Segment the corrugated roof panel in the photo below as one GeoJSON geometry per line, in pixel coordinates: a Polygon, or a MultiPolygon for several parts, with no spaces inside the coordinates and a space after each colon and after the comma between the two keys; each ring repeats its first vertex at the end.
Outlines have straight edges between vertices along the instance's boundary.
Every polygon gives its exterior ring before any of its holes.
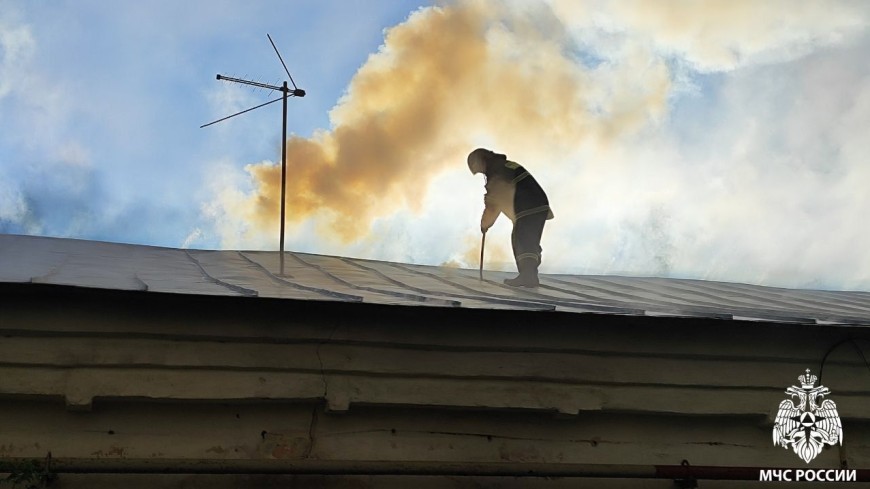
{"type": "Polygon", "coordinates": [[[6,235],[0,241],[0,278],[5,282],[29,282],[35,277],[47,276],[54,270],[60,267],[66,259],[72,244],[61,240],[37,239],[27,236],[6,235]]]}
{"type": "Polygon", "coordinates": [[[359,266],[347,260],[337,257],[296,253],[296,257],[327,274],[336,282],[350,286],[356,289],[389,296],[402,300],[434,306],[460,307],[461,302],[457,300],[438,296],[422,290],[415,290],[385,276],[359,266]]]}
{"type": "Polygon", "coordinates": [[[391,284],[401,290],[409,290],[427,296],[433,296],[444,299],[457,302],[459,306],[469,308],[511,309],[517,306],[505,303],[481,300],[477,297],[459,293],[443,292],[434,291],[415,286],[407,282],[407,276],[403,277],[401,272],[388,275],[385,271],[389,272],[393,268],[383,271],[379,269],[379,265],[384,263],[367,260],[344,258],[342,256],[341,260],[350,265],[375,275],[387,283],[391,284]]]}
{"type": "Polygon", "coordinates": [[[450,281],[454,276],[456,269],[437,268],[443,271],[444,277],[421,271],[416,271],[404,265],[392,263],[363,260],[354,260],[360,266],[364,266],[375,272],[391,278],[391,279],[406,285],[409,289],[442,297],[459,299],[464,307],[509,308],[514,308],[540,310],[555,310],[553,306],[520,299],[494,297],[490,295],[468,290],[450,281]]]}
{"type": "Polygon", "coordinates": [[[711,282],[716,288],[750,296],[756,295],[762,297],[767,297],[774,294],[779,298],[788,300],[794,303],[823,303],[827,308],[842,312],[852,311],[860,315],[870,314],[870,294],[863,292],[853,292],[849,291],[841,292],[808,290],[788,289],[768,287],[759,288],[755,286],[744,284],[735,284],[716,282],[711,282]]]}
{"type": "Polygon", "coordinates": [[[734,308],[742,310],[760,310],[775,314],[780,312],[787,313],[798,310],[805,312],[807,316],[822,320],[832,320],[845,319],[844,314],[862,314],[861,310],[850,305],[836,305],[826,300],[819,295],[802,297],[796,294],[791,294],[785,289],[780,290],[764,288],[757,288],[754,294],[727,287],[716,286],[715,284],[693,283],[678,281],[666,281],[654,278],[643,278],[636,281],[643,283],[655,283],[664,289],[685,293],[703,300],[712,300],[721,308],[734,308]]]}
{"type": "Polygon", "coordinates": [[[364,297],[351,289],[323,286],[324,277],[320,274],[294,259],[287,253],[285,257],[285,272],[283,276],[279,276],[279,258],[277,253],[249,251],[247,252],[238,252],[240,257],[257,267],[275,282],[290,287],[322,295],[324,299],[348,301],[363,301],[364,297]]]}
{"type": "Polygon", "coordinates": [[[727,311],[734,316],[739,316],[745,318],[755,318],[782,322],[815,323],[813,316],[804,314],[805,309],[796,314],[796,310],[778,310],[772,307],[766,307],[762,304],[757,307],[743,305],[725,304],[713,295],[697,292],[695,290],[671,286],[677,280],[650,282],[643,278],[613,277],[583,277],[587,280],[600,284],[605,284],[620,288],[633,294],[658,300],[673,304],[679,307],[699,307],[712,311],[716,310],[727,311]]]}
{"type": "MultiPolygon", "coordinates": [[[[479,271],[465,270],[460,269],[454,272],[454,282],[472,289],[485,286],[494,297],[520,297],[555,306],[559,310],[572,310],[576,312],[586,312],[643,315],[645,311],[636,304],[616,304],[599,301],[584,300],[570,291],[553,287],[540,287],[536,289],[523,289],[508,286],[502,283],[502,278],[489,273],[485,273],[483,282],[479,281],[479,271]]],[[[516,274],[499,274],[510,278],[516,274]]]]}
{"type": "Polygon", "coordinates": [[[545,278],[544,283],[548,284],[555,281],[561,287],[576,291],[581,291],[585,295],[591,295],[605,301],[617,301],[642,307],[649,313],[693,316],[726,319],[731,319],[730,314],[720,308],[707,306],[703,304],[689,303],[676,296],[669,297],[659,294],[652,290],[646,290],[642,288],[598,281],[593,277],[559,275],[545,278]]]}
{"type": "Polygon", "coordinates": [[[137,249],[129,258],[135,263],[137,277],[147,286],[149,291],[156,292],[187,294],[194,290],[201,294],[216,295],[244,295],[239,291],[219,284],[204,274],[196,262],[183,250],[177,250],[161,248],[142,247],[137,249]],[[172,269],[172,273],[165,272],[172,269]]]}
{"type": "Polygon", "coordinates": [[[263,267],[248,258],[240,252],[231,251],[208,252],[204,251],[191,251],[190,255],[200,263],[206,273],[218,280],[232,286],[254,291],[259,297],[287,298],[305,300],[335,300],[330,292],[320,292],[313,290],[294,287],[291,280],[282,281],[263,267]]]}
{"type": "Polygon", "coordinates": [[[576,296],[584,301],[609,305],[614,307],[643,308],[645,315],[656,316],[699,317],[718,319],[732,319],[731,315],[723,312],[718,309],[695,306],[688,306],[657,302],[646,300],[639,297],[612,291],[605,288],[585,284],[581,286],[563,279],[558,279],[553,277],[543,276],[541,282],[541,290],[557,290],[564,293],[576,296]]]}
{"type": "MultiPolygon", "coordinates": [[[[182,251],[150,247],[74,240],[29,239],[19,237],[8,243],[4,240],[3,249],[24,258],[19,267],[11,267],[14,274],[27,275],[22,268],[33,265],[31,281],[37,283],[123,290],[148,290],[186,293],[221,294],[223,290],[204,280],[194,265],[185,259],[182,251]],[[172,276],[167,278],[166,269],[173,270],[172,276]],[[44,259],[49,265],[48,269],[39,262],[44,259]]],[[[7,272],[5,264],[1,272],[5,278],[7,272]]]]}
{"type": "Polygon", "coordinates": [[[16,283],[29,282],[124,290],[202,295],[227,295],[314,300],[362,301],[383,304],[499,309],[516,309],[605,314],[636,314],[830,324],[870,324],[870,293],[800,290],[716,282],[649,277],[643,278],[611,276],[541,275],[541,288],[531,290],[504,286],[500,281],[514,274],[487,270],[481,282],[477,270],[406,264],[289,252],[285,254],[285,276],[278,276],[278,254],[274,252],[185,250],[43,237],[0,235],[0,282],[16,283]]]}

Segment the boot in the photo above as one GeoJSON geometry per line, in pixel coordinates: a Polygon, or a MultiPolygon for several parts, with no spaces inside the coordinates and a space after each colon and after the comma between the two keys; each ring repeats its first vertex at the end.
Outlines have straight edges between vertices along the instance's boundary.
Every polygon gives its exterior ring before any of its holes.
{"type": "Polygon", "coordinates": [[[533,260],[526,259],[520,261],[517,265],[518,267],[519,275],[512,279],[505,279],[503,283],[509,286],[516,287],[536,288],[539,286],[538,271],[538,263],[533,260]]]}

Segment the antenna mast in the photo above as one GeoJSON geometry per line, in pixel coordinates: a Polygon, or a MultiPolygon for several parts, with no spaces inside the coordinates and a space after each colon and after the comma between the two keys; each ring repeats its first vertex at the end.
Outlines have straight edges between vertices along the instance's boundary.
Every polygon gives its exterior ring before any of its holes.
{"type": "Polygon", "coordinates": [[[286,152],[287,130],[287,97],[304,97],[306,92],[296,86],[282,57],[270,35],[266,34],[280,61],[294,89],[289,88],[287,81],[283,82],[282,86],[276,86],[248,80],[225,76],[217,74],[216,79],[281,92],[281,97],[222,118],[199,127],[203,128],[281,100],[283,101],[282,138],[281,142],[282,152],[281,191],[279,253],[280,270],[278,275],[285,276],[284,269],[285,214],[286,176],[286,152]]]}

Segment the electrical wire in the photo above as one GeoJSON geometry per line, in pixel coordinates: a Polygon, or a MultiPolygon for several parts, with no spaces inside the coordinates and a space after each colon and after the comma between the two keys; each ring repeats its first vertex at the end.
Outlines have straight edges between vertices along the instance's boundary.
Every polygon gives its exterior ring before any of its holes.
{"type": "Polygon", "coordinates": [[[236,113],[214,121],[200,126],[200,128],[203,128],[231,118],[245,113],[281,100],[282,100],[284,96],[256,106],[236,113]]]}
{"type": "Polygon", "coordinates": [[[821,386],[824,367],[829,355],[842,345],[849,343],[853,346],[858,355],[862,359],[869,372],[870,370],[870,363],[858,343],[858,341],[862,341],[870,343],[870,340],[863,338],[854,338],[850,337],[837,342],[828,349],[821,360],[819,372],[819,383],[821,386]]]}

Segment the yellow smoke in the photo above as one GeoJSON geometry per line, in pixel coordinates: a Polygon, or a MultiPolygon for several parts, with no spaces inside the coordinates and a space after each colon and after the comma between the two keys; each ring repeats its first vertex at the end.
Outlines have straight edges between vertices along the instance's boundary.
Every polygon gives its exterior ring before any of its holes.
{"type": "MultiPolygon", "coordinates": [[[[287,222],[295,223],[314,218],[319,231],[344,243],[356,241],[368,234],[373,220],[403,209],[419,210],[431,179],[448,168],[464,168],[466,154],[481,140],[497,143],[497,148],[547,148],[552,151],[567,151],[588,140],[603,145],[622,133],[636,129],[664,111],[670,84],[667,69],[640,50],[635,54],[640,61],[609,67],[605,75],[585,68],[565,50],[565,40],[557,27],[539,18],[528,20],[525,14],[493,2],[460,1],[453,4],[416,10],[404,23],[387,30],[382,48],[368,59],[351,80],[345,96],[331,112],[332,129],[308,138],[295,137],[287,141],[287,222]]],[[[272,228],[278,219],[280,190],[280,164],[260,163],[246,167],[254,180],[255,192],[237,212],[241,212],[245,221],[260,229],[272,228]]]]}
{"type": "MultiPolygon", "coordinates": [[[[457,153],[445,145],[445,129],[449,127],[454,91],[486,58],[483,17],[476,9],[432,8],[413,14],[407,22],[390,30],[380,52],[371,56],[353,79],[344,98],[331,114],[334,129],[309,139],[294,137],[287,142],[288,177],[287,182],[287,215],[289,221],[298,221],[320,212],[330,220],[330,230],[344,242],[363,236],[373,218],[406,206],[419,206],[429,179],[447,165],[455,165],[457,153]]],[[[260,164],[248,167],[257,184],[255,221],[264,225],[276,221],[280,192],[280,166],[260,164]]]]}

